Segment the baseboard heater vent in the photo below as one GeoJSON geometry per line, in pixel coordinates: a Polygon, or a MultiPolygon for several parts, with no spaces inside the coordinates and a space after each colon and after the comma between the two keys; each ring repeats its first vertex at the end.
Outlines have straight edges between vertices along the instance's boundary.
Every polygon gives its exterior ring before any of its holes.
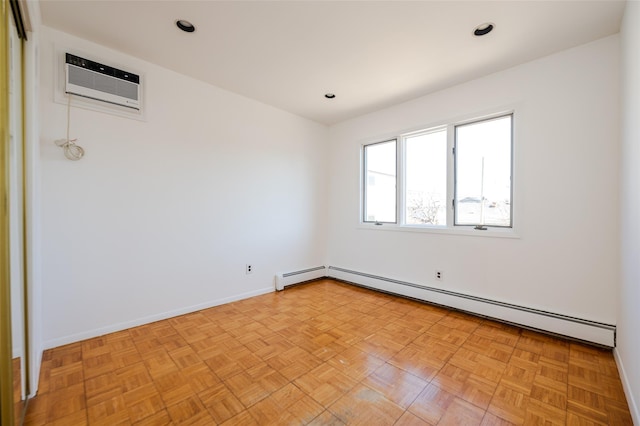
{"type": "Polygon", "coordinates": [[[327,276],[327,271],[325,266],[320,266],[312,268],[296,271],[276,274],[275,283],[276,291],[284,290],[285,287],[311,280],[322,278],[327,276]]]}
{"type": "Polygon", "coordinates": [[[598,322],[494,300],[464,294],[374,275],[332,266],[328,266],[327,271],[327,276],[373,289],[396,294],[461,310],[528,328],[544,331],[609,347],[615,347],[615,325],[598,322]]]}

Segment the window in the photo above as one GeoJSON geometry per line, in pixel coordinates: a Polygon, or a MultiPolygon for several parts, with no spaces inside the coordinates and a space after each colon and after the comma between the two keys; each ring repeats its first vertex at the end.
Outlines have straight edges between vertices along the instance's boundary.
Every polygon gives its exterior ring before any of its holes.
{"type": "Polygon", "coordinates": [[[362,207],[364,223],[395,224],[402,226],[440,228],[461,228],[481,230],[512,227],[512,171],[513,113],[461,123],[450,124],[401,135],[395,139],[363,146],[363,178],[362,207]]]}
{"type": "Polygon", "coordinates": [[[404,223],[422,225],[445,225],[447,212],[447,134],[446,129],[428,131],[406,136],[402,139],[404,144],[405,198],[404,223]]]}
{"type": "Polygon", "coordinates": [[[364,195],[363,222],[396,223],[396,146],[397,142],[395,139],[389,141],[367,145],[363,148],[363,166],[364,195]]]}
{"type": "Polygon", "coordinates": [[[455,225],[475,225],[479,230],[487,226],[511,227],[511,163],[512,115],[461,125],[455,127],[455,225]]]}

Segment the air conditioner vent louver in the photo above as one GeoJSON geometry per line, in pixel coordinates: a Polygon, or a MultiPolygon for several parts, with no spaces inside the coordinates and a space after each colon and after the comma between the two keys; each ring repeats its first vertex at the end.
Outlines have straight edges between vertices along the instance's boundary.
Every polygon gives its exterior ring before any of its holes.
{"type": "Polygon", "coordinates": [[[64,92],[139,110],[140,108],[140,77],[136,74],[102,64],[67,53],[65,57],[66,83],[64,92]]]}

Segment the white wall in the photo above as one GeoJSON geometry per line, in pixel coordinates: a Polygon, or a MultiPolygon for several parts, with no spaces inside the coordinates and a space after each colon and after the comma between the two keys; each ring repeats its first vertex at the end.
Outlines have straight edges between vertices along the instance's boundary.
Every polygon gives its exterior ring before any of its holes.
{"type": "Polygon", "coordinates": [[[326,177],[325,170],[327,128],[293,115],[63,33],[42,26],[40,33],[42,210],[43,278],[43,338],[45,348],[206,306],[273,290],[274,273],[323,265],[325,258],[326,177]],[[73,107],[71,113],[71,136],[87,153],[80,162],[67,161],[53,140],[65,137],[66,106],[53,102],[54,44],[84,52],[109,63],[124,64],[144,74],[146,122],[73,107]],[[245,275],[245,263],[254,264],[254,274],[245,275]]]}
{"type": "Polygon", "coordinates": [[[637,221],[640,217],[640,131],[638,120],[640,113],[640,3],[631,0],[627,4],[621,32],[622,120],[622,143],[621,202],[622,208],[621,233],[622,237],[621,246],[622,272],[618,312],[618,332],[616,357],[630,407],[635,424],[640,424],[640,343],[639,335],[640,323],[640,225],[637,221]]]}
{"type": "Polygon", "coordinates": [[[619,279],[619,138],[618,35],[600,40],[333,126],[331,130],[328,241],[329,265],[426,285],[611,324],[616,322],[616,290],[619,279]],[[520,239],[479,237],[359,228],[359,152],[361,143],[379,140],[395,132],[448,122],[463,116],[485,113],[516,105],[514,219],[520,239]],[[444,270],[444,282],[434,281],[435,269],[444,270]]]}

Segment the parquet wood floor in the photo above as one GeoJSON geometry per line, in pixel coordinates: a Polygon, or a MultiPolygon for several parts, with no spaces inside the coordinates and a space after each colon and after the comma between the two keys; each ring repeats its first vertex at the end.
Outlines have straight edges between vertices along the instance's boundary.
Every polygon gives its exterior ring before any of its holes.
{"type": "Polygon", "coordinates": [[[168,424],[213,425],[466,425],[632,425],[631,419],[612,352],[504,325],[461,313],[363,289],[330,280],[323,280],[260,296],[48,350],[44,354],[38,396],[29,402],[25,425],[164,425],[168,424]]]}
{"type": "Polygon", "coordinates": [[[20,425],[22,418],[23,410],[25,402],[22,398],[22,381],[21,358],[13,358],[12,363],[13,384],[14,418],[14,425],[20,425]]]}

